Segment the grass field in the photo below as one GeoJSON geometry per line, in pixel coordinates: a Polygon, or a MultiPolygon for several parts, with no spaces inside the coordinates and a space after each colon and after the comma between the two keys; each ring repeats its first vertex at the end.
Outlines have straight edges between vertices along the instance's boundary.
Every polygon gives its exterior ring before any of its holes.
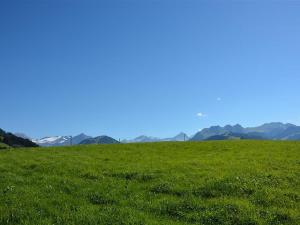
{"type": "Polygon", "coordinates": [[[269,224],[300,224],[300,142],[250,141],[221,141],[217,142],[201,142],[132,144],[100,145],[4,150],[0,151],[0,224],[69,224],[113,224],[164,224],[229,224],[240,225],[269,224]]]}

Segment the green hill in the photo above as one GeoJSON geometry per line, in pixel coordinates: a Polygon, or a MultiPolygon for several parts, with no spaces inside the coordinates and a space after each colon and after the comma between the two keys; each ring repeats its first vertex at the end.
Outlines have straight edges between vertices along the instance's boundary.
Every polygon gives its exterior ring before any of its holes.
{"type": "Polygon", "coordinates": [[[22,138],[15,135],[11,133],[7,132],[3,131],[5,130],[0,129],[0,144],[4,146],[17,147],[38,147],[38,145],[27,139],[22,138]]]}
{"type": "Polygon", "coordinates": [[[295,225],[300,223],[300,142],[262,141],[210,141],[204,142],[124,144],[96,145],[81,145],[69,147],[36,148],[7,150],[0,151],[0,224],[113,224],[150,224],[175,225],[182,224],[229,225],[282,224],[295,225]]]}
{"type": "Polygon", "coordinates": [[[240,140],[238,139],[243,140],[245,139],[250,140],[262,140],[263,138],[255,133],[242,134],[240,133],[226,132],[226,133],[218,135],[211,136],[204,140],[240,140]]]}

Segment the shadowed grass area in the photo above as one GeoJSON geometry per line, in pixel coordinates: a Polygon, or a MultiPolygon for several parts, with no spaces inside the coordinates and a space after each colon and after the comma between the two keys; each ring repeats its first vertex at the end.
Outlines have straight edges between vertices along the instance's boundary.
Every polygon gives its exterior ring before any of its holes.
{"type": "Polygon", "coordinates": [[[243,225],[266,224],[300,224],[300,142],[260,141],[213,141],[211,142],[159,143],[104,145],[98,145],[4,150],[0,151],[0,224],[142,224],[228,224],[243,225]]]}

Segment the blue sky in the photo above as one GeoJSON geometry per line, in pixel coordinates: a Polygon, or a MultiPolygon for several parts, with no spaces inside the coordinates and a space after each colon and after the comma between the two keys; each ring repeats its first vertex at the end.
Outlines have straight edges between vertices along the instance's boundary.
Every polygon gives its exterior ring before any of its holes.
{"type": "Polygon", "coordinates": [[[73,135],[83,132],[92,135],[106,134],[116,138],[130,138],[143,134],[162,137],[172,136],[181,131],[193,134],[199,129],[213,125],[220,125],[240,123],[245,126],[255,126],[265,122],[278,121],[300,124],[300,1],[178,1],[174,0],[154,1],[127,0],[103,1],[35,0],[27,1],[15,1],[1,0],[0,5],[0,59],[1,97],[0,127],[9,131],[23,132],[33,137],[56,135],[73,135]]]}

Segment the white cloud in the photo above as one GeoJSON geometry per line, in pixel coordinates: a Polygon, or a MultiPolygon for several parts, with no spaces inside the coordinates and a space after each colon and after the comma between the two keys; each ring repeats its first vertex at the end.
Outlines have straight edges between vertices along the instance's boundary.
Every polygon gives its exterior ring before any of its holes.
{"type": "Polygon", "coordinates": [[[222,100],[220,96],[219,98],[218,96],[217,101],[221,101],[222,100]]]}
{"type": "Polygon", "coordinates": [[[198,112],[197,115],[199,117],[205,117],[206,115],[200,112],[198,112]]]}

